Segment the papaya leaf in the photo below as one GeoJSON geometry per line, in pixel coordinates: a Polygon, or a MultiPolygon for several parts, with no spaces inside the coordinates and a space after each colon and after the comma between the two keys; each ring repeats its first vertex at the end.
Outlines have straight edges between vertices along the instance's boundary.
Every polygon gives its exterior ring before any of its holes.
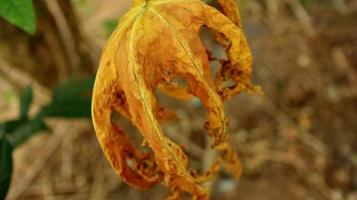
{"type": "Polygon", "coordinates": [[[7,135],[6,135],[9,142],[14,148],[20,145],[25,142],[30,138],[41,131],[45,131],[49,128],[46,126],[41,118],[35,118],[31,120],[27,119],[26,119],[15,121],[11,121],[13,122],[6,123],[6,129],[12,132],[6,132],[7,135]]]}
{"type": "Polygon", "coordinates": [[[53,99],[51,103],[43,108],[39,115],[41,117],[53,117],[76,118],[91,118],[91,94],[94,82],[94,77],[91,77],[84,80],[80,81],[72,79],[62,84],[55,88],[53,95],[53,99]]]}
{"type": "Polygon", "coordinates": [[[0,16],[1,16],[8,21],[13,24],[31,34],[35,33],[35,28],[36,18],[35,14],[32,0],[0,0],[0,16]]]}
{"type": "Polygon", "coordinates": [[[64,100],[58,101],[54,101],[49,105],[44,107],[41,112],[41,116],[52,117],[74,118],[90,118],[91,116],[91,98],[89,97],[78,97],[76,98],[69,98],[64,100]]]}
{"type": "Polygon", "coordinates": [[[53,101],[58,102],[64,101],[68,99],[75,98],[86,95],[89,97],[93,88],[94,82],[94,77],[92,76],[83,80],[72,79],[68,80],[61,84],[57,86],[54,90],[53,97],[53,101]]]}
{"type": "Polygon", "coordinates": [[[20,96],[20,117],[23,118],[27,118],[28,116],[28,112],[33,98],[33,94],[32,89],[29,85],[29,87],[26,87],[22,92],[20,96]]]}
{"type": "Polygon", "coordinates": [[[19,118],[21,119],[13,120],[12,120],[5,122],[1,124],[3,129],[4,134],[11,134],[16,128],[20,126],[24,123],[28,121],[28,119],[26,118],[19,118]]]}
{"type": "Polygon", "coordinates": [[[20,95],[20,116],[18,119],[5,122],[0,124],[0,199],[5,199],[10,184],[12,172],[12,150],[25,142],[30,138],[39,132],[49,130],[43,120],[46,117],[57,117],[70,118],[75,117],[90,118],[91,114],[91,96],[90,96],[94,80],[92,77],[83,81],[78,81],[70,80],[59,86],[54,90],[53,99],[51,103],[43,108],[37,115],[37,116],[31,119],[28,117],[28,113],[32,100],[33,96],[31,87],[27,87],[20,95]]]}
{"type": "Polygon", "coordinates": [[[5,199],[6,196],[11,182],[13,167],[12,151],[13,149],[9,142],[7,141],[5,137],[0,136],[0,199],[5,199]]]}
{"type": "Polygon", "coordinates": [[[113,19],[109,19],[111,20],[107,20],[104,25],[105,25],[105,30],[107,35],[108,35],[112,34],[116,27],[118,23],[118,21],[113,19]]]}
{"type": "Polygon", "coordinates": [[[98,140],[106,156],[115,171],[119,175],[128,183],[136,187],[146,189],[162,181],[174,191],[169,199],[180,199],[182,192],[192,193],[193,199],[208,200],[210,194],[201,184],[212,178],[222,165],[233,176],[238,179],[242,171],[241,163],[234,149],[229,143],[226,125],[228,121],[224,112],[223,102],[244,91],[259,92],[258,88],[251,83],[252,61],[252,54],[242,29],[239,12],[235,0],[217,0],[221,8],[221,12],[200,0],[135,0],[134,7],[123,16],[104,49],[97,74],[93,91],[92,110],[92,118],[98,140]],[[188,159],[181,146],[173,142],[164,132],[161,123],[172,118],[173,114],[159,103],[155,94],[156,88],[178,100],[197,97],[207,111],[207,119],[204,126],[213,143],[212,148],[220,152],[220,157],[207,171],[199,173],[188,167],[188,159]],[[212,76],[209,56],[199,34],[199,29],[204,26],[215,33],[216,39],[226,50],[227,60],[222,60],[219,72],[212,76]],[[118,112],[132,122],[138,129],[145,139],[144,144],[149,146],[153,152],[147,153],[136,149],[126,134],[111,121],[112,112],[118,112]],[[175,82],[178,78],[187,81],[187,86],[181,86],[175,82]],[[233,81],[233,85],[225,86],[225,80],[233,81]],[[128,166],[128,160],[135,164],[128,166]],[[150,163],[143,167],[142,163],[150,163]]]}

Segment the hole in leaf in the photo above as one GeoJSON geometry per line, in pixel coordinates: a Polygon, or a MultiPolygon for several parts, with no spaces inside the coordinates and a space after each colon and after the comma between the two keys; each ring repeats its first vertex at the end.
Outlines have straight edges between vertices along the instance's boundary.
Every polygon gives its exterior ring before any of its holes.
{"type": "MultiPolygon", "coordinates": [[[[194,169],[197,171],[203,171],[203,157],[205,153],[205,149],[210,147],[210,144],[206,144],[208,135],[203,126],[206,119],[206,112],[201,103],[199,99],[195,97],[190,100],[183,101],[170,96],[156,88],[155,94],[160,105],[171,110],[175,111],[176,117],[172,119],[161,124],[164,132],[171,140],[177,144],[182,146],[184,151],[188,158],[189,164],[189,169],[194,169]]],[[[187,86],[186,80],[179,78],[174,80],[181,86],[187,86]]]]}

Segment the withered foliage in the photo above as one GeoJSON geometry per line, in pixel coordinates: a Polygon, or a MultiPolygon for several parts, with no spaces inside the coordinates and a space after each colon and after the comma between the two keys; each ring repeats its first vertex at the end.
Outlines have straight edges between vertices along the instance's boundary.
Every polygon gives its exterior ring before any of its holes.
{"type": "Polygon", "coordinates": [[[182,190],[191,193],[194,199],[209,199],[209,191],[203,187],[202,183],[209,181],[218,170],[221,164],[236,178],[240,177],[242,170],[241,164],[235,152],[228,143],[228,137],[226,129],[227,120],[223,108],[223,101],[243,91],[258,92],[258,88],[252,86],[250,81],[252,62],[252,56],[246,40],[241,28],[239,13],[234,0],[218,0],[222,12],[198,0],[136,0],[133,8],[121,19],[119,24],[109,40],[103,53],[97,75],[93,93],[92,111],[95,130],[102,149],[116,172],[128,183],[138,188],[147,189],[155,184],[163,181],[173,192],[169,199],[180,199],[182,190]],[[199,98],[207,112],[207,120],[204,127],[212,139],[212,147],[220,152],[220,157],[209,171],[201,173],[187,167],[188,159],[180,146],[169,139],[163,132],[160,122],[168,120],[174,115],[160,105],[154,94],[156,88],[177,99],[199,98]],[[198,33],[202,25],[215,32],[217,41],[226,49],[228,60],[221,60],[220,70],[215,76],[215,80],[211,79],[210,59],[198,33]],[[149,146],[153,152],[145,153],[135,148],[130,138],[110,120],[113,110],[128,119],[139,129],[145,140],[143,144],[149,146]],[[183,79],[187,81],[187,86],[181,86],[174,81],[178,79],[183,79]],[[228,80],[235,83],[226,87],[228,80]]]}

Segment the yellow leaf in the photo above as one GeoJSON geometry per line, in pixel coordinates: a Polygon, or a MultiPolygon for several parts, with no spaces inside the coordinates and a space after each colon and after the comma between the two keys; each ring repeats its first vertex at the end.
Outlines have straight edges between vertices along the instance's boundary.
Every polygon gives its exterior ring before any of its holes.
{"type": "MultiPolygon", "coordinates": [[[[226,129],[227,120],[223,108],[223,100],[244,90],[252,89],[250,79],[252,60],[252,56],[243,33],[239,26],[239,13],[235,13],[231,10],[224,11],[228,16],[198,0],[137,0],[134,7],[122,18],[117,28],[110,38],[102,56],[94,87],[92,109],[93,121],[98,139],[104,152],[114,169],[125,181],[134,186],[145,189],[163,180],[173,191],[172,199],[179,199],[182,191],[190,192],[196,199],[209,199],[209,192],[201,186],[202,182],[207,181],[219,168],[217,163],[221,162],[232,175],[239,179],[242,168],[239,160],[235,152],[229,144],[226,129]],[[204,127],[213,140],[213,148],[221,152],[221,158],[212,168],[209,172],[200,175],[187,167],[188,160],[181,147],[169,139],[164,133],[159,122],[169,119],[171,115],[159,105],[154,93],[156,87],[178,99],[187,99],[195,96],[199,98],[207,111],[207,120],[204,127]],[[198,33],[201,26],[205,26],[221,35],[220,41],[226,40],[230,43],[227,48],[228,60],[216,76],[216,81],[212,80],[209,59],[198,33]],[[111,122],[111,115],[114,110],[118,112],[130,120],[139,130],[145,139],[145,143],[152,149],[152,153],[144,153],[135,149],[129,137],[111,122]],[[186,79],[189,88],[170,85],[170,81],[175,78],[186,79]],[[234,88],[222,88],[222,80],[230,78],[237,82],[234,88]],[[128,165],[129,160],[134,164],[128,165]]],[[[235,4],[222,4],[222,9],[226,5],[235,6],[235,4]]]]}

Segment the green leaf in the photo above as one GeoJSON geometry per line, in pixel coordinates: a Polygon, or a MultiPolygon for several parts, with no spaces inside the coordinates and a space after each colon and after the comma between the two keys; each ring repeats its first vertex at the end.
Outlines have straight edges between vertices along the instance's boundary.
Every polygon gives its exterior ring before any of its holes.
{"type": "Polygon", "coordinates": [[[68,99],[75,98],[77,98],[84,95],[90,96],[91,93],[93,88],[95,78],[96,77],[92,76],[84,80],[79,81],[74,79],[66,81],[60,85],[55,88],[53,96],[53,101],[58,102],[62,102],[68,99]]]}
{"type": "Polygon", "coordinates": [[[109,37],[111,35],[117,26],[118,24],[118,20],[116,19],[111,19],[109,21],[108,19],[105,23],[105,27],[106,33],[109,37]]]}
{"type": "Polygon", "coordinates": [[[7,129],[9,130],[12,129],[12,132],[6,132],[6,136],[10,144],[14,147],[16,147],[25,142],[30,138],[39,132],[48,130],[48,127],[46,126],[41,118],[35,118],[31,120],[26,119],[26,120],[21,121],[17,121],[17,123],[12,124],[11,128],[8,123],[7,125],[8,125],[7,129]]]}
{"type": "Polygon", "coordinates": [[[77,118],[91,118],[91,93],[93,88],[94,82],[94,76],[89,78],[81,81],[74,80],[74,79],[67,81],[59,86],[54,90],[53,99],[51,103],[43,108],[39,115],[41,117],[54,117],[77,118]]]}
{"type": "Polygon", "coordinates": [[[11,23],[19,27],[32,35],[35,31],[35,23],[36,19],[34,11],[33,4],[32,0],[0,0],[0,16],[1,16],[11,23]]]}
{"type": "Polygon", "coordinates": [[[82,97],[80,96],[76,98],[70,98],[65,100],[52,102],[51,104],[43,108],[41,112],[41,116],[46,117],[44,116],[53,117],[75,118],[90,118],[91,116],[91,101],[90,97],[82,97]]]}
{"type": "Polygon", "coordinates": [[[10,185],[12,175],[13,167],[12,152],[13,148],[12,147],[9,143],[4,137],[0,138],[0,199],[5,199],[7,193],[10,185]]]}
{"type": "Polygon", "coordinates": [[[3,124],[2,123],[3,127],[4,134],[10,134],[14,132],[18,127],[25,123],[29,121],[27,118],[20,118],[20,119],[9,121],[8,121],[3,124]]]}
{"type": "Polygon", "coordinates": [[[5,130],[6,126],[5,123],[0,123],[0,138],[2,138],[5,134],[5,130]]]}
{"type": "MultiPolygon", "coordinates": [[[[94,82],[94,77],[91,77],[83,81],[76,81],[72,80],[66,82],[55,89],[52,102],[43,108],[39,114],[33,119],[28,119],[28,111],[33,97],[31,88],[29,87],[24,90],[20,96],[21,117],[17,120],[9,121],[0,124],[0,199],[4,199],[9,188],[12,171],[12,149],[25,142],[34,135],[43,130],[48,130],[47,126],[43,123],[43,118],[48,116],[51,117],[61,117],[70,118],[74,117],[79,118],[91,118],[91,94],[94,82]]],[[[1,3],[4,0],[0,0],[1,3]]]]}
{"type": "Polygon", "coordinates": [[[32,88],[30,87],[26,87],[23,91],[20,96],[20,112],[21,118],[27,118],[28,116],[28,112],[30,107],[31,101],[32,103],[33,95],[32,88]]]}

